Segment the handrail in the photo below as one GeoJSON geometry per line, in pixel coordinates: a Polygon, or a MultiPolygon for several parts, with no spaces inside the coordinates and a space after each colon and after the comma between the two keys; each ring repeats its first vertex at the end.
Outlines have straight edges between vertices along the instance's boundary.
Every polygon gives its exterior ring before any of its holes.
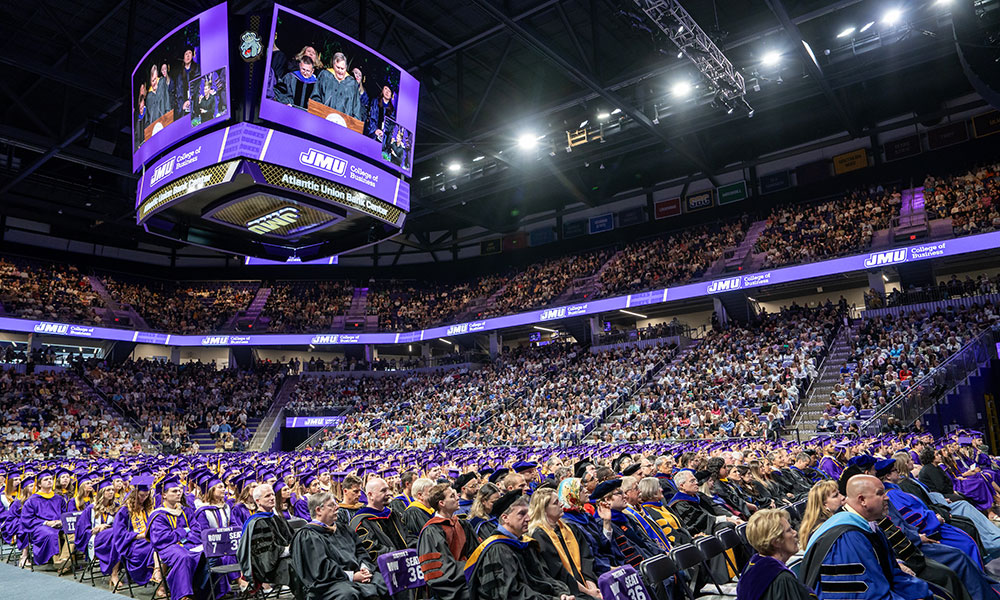
{"type": "Polygon", "coordinates": [[[136,433],[136,439],[153,447],[161,447],[162,443],[158,440],[152,438],[145,440],[143,436],[145,430],[137,420],[129,416],[128,411],[119,403],[109,398],[82,370],[74,373],[90,387],[107,406],[115,410],[122,418],[136,433]]]}
{"type": "MultiPolygon", "coordinates": [[[[826,346],[821,361],[816,370],[816,375],[810,382],[806,389],[801,396],[788,423],[796,423],[800,413],[809,400],[810,394],[817,381],[823,378],[825,365],[832,349],[842,335],[848,334],[851,328],[851,322],[844,324],[842,323],[836,334],[826,346]]],[[[792,429],[785,427],[786,431],[792,429]]]]}
{"type": "Polygon", "coordinates": [[[271,433],[275,433],[275,425],[281,423],[281,418],[284,412],[284,407],[286,403],[278,406],[277,402],[280,397],[286,383],[291,382],[294,375],[285,375],[277,387],[271,399],[271,407],[263,420],[259,423],[254,435],[248,443],[248,447],[252,448],[257,444],[263,445],[263,441],[267,439],[274,439],[271,433]],[[262,434],[265,429],[266,426],[266,433],[262,434]],[[271,419],[270,423],[267,419],[271,419]]]}
{"type": "MultiPolygon", "coordinates": [[[[973,339],[920,379],[910,384],[908,388],[899,394],[884,406],[876,411],[865,421],[860,425],[859,430],[865,431],[877,424],[877,420],[890,411],[901,405],[906,399],[920,391],[927,389],[928,385],[934,383],[933,379],[939,375],[946,372],[950,364],[965,356],[966,351],[977,345],[982,345],[987,336],[992,341],[996,333],[995,328],[987,328],[973,339]]],[[[968,376],[972,369],[968,369],[963,374],[955,380],[955,384],[940,392],[945,394],[949,392],[968,376]]],[[[921,414],[934,405],[932,404],[924,408],[921,414]]],[[[982,359],[977,357],[976,363],[977,367],[982,359]]]]}

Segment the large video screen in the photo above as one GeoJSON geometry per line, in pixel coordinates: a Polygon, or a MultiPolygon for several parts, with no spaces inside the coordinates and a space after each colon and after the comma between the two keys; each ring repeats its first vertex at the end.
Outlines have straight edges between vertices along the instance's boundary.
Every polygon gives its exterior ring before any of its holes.
{"type": "Polygon", "coordinates": [[[227,5],[223,3],[188,20],[161,39],[145,54],[132,73],[133,170],[137,168],[174,143],[198,132],[216,122],[228,119],[229,112],[227,5]]]}
{"type": "Polygon", "coordinates": [[[269,53],[266,64],[268,78],[263,88],[259,114],[261,118],[316,136],[396,169],[407,175],[411,173],[419,87],[416,79],[380,54],[332,28],[286,8],[275,5],[269,53]]]}

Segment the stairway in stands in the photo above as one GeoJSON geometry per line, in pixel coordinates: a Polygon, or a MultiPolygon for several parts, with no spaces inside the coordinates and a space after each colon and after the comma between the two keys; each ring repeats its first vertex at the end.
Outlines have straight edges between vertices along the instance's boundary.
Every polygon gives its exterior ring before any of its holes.
{"type": "Polygon", "coordinates": [[[92,288],[104,302],[105,308],[98,308],[94,310],[106,325],[113,326],[126,326],[130,324],[140,328],[147,328],[147,325],[140,315],[131,307],[123,306],[112,296],[98,276],[90,275],[88,280],[92,288]]]}
{"type": "MultiPolygon", "coordinates": [[[[200,454],[215,453],[215,441],[212,437],[209,428],[198,428],[190,436],[192,441],[198,443],[200,454]]],[[[251,440],[262,420],[261,418],[248,418],[247,423],[247,427],[249,431],[251,440]]]]}
{"type": "Polygon", "coordinates": [[[139,440],[144,452],[151,454],[159,452],[158,446],[143,440],[142,432],[143,426],[139,423],[129,418],[112,402],[110,398],[97,388],[90,379],[70,370],[64,371],[76,384],[79,389],[89,398],[90,402],[101,405],[107,413],[119,419],[128,429],[133,439],[139,440]]]}
{"type": "Polygon", "coordinates": [[[300,379],[298,374],[285,377],[274,399],[270,408],[262,420],[257,423],[254,433],[248,447],[250,451],[264,452],[269,451],[274,443],[284,419],[284,408],[291,399],[294,390],[300,379]]]}
{"type": "Polygon", "coordinates": [[[460,322],[477,319],[479,314],[488,308],[494,306],[497,299],[508,289],[506,284],[499,288],[488,297],[481,297],[472,299],[460,313],[456,317],[456,321],[460,322]]]}
{"type": "Polygon", "coordinates": [[[856,319],[848,326],[841,328],[820,368],[816,381],[812,384],[793,423],[793,427],[798,428],[801,439],[806,439],[815,433],[815,428],[830,398],[830,395],[840,378],[841,370],[850,360],[853,344],[863,323],[862,319],[856,319]]]}
{"type": "Polygon", "coordinates": [[[238,330],[242,331],[255,328],[257,327],[257,321],[263,310],[271,293],[272,287],[261,287],[257,290],[255,295],[248,307],[244,310],[238,311],[231,321],[226,326],[225,330],[238,330]]]}
{"type": "MultiPolygon", "coordinates": [[[[621,400],[616,408],[599,424],[585,436],[583,443],[597,443],[606,431],[614,429],[620,421],[626,418],[625,411],[632,393],[621,400]]],[[[670,368],[681,361],[701,344],[702,339],[691,339],[671,360],[666,363],[650,377],[649,381],[634,392],[638,392],[660,378],[670,368]]]]}
{"type": "Polygon", "coordinates": [[[749,270],[754,246],[760,236],[766,228],[767,224],[765,220],[755,222],[750,226],[741,242],[734,248],[729,248],[724,251],[723,256],[714,262],[705,273],[704,279],[712,279],[717,278],[728,272],[743,270],[749,270]]]}

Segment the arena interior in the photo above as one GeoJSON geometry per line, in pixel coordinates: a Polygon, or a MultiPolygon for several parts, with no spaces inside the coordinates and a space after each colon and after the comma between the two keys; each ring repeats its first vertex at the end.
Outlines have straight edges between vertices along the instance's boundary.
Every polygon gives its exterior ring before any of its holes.
{"type": "Polygon", "coordinates": [[[68,598],[378,600],[888,600],[1000,598],[1000,133],[1000,0],[302,0],[266,1],[8,0],[0,9],[0,583],[2,599],[68,598]]]}

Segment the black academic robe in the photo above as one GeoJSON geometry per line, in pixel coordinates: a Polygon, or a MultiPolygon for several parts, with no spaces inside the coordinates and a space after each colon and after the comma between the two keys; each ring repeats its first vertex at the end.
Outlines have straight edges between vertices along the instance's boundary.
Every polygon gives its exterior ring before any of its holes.
{"type": "Polygon", "coordinates": [[[244,525],[244,530],[237,549],[237,558],[244,577],[255,583],[268,583],[274,585],[288,585],[292,582],[290,558],[285,554],[292,538],[291,528],[283,517],[267,513],[256,513],[244,525]]]}
{"type": "Polygon", "coordinates": [[[468,579],[471,600],[557,600],[563,595],[570,595],[574,593],[566,584],[550,576],[545,570],[543,561],[537,556],[538,547],[536,542],[521,542],[502,535],[494,535],[478,547],[466,567],[472,569],[468,579]]]}
{"type": "Polygon", "coordinates": [[[693,533],[703,533],[707,535],[713,535],[718,521],[717,516],[733,516],[724,508],[715,504],[701,492],[695,498],[678,492],[668,503],[668,507],[682,522],[687,529],[693,533]]]}
{"type": "Polygon", "coordinates": [[[377,512],[367,508],[363,508],[357,512],[350,523],[349,528],[354,531],[369,554],[370,559],[374,562],[380,555],[407,548],[404,533],[405,529],[399,516],[388,508],[382,511],[377,512]]]}
{"type": "Polygon", "coordinates": [[[432,515],[424,506],[415,500],[403,513],[402,521],[405,529],[404,531],[406,546],[415,549],[420,532],[432,515]]]}
{"type": "Polygon", "coordinates": [[[941,467],[936,464],[928,464],[922,466],[919,475],[919,481],[923,483],[932,491],[940,493],[946,497],[950,497],[955,495],[953,484],[951,480],[941,467]]]}
{"type": "MultiPolygon", "coordinates": [[[[558,551],[549,534],[538,527],[529,534],[539,545],[539,557],[544,563],[546,570],[551,576],[560,580],[579,598],[585,596],[579,592],[579,584],[587,581],[596,583],[598,578],[594,571],[594,559],[587,540],[580,530],[573,525],[569,524],[567,526],[575,539],[579,550],[580,564],[579,571],[572,573],[563,565],[558,551]]],[[[563,543],[561,529],[554,529],[553,533],[568,555],[570,549],[563,543]]]]}
{"type": "Polygon", "coordinates": [[[374,598],[388,595],[384,580],[369,559],[368,554],[355,534],[344,527],[331,528],[320,525],[309,523],[296,532],[292,540],[291,549],[292,566],[302,585],[306,600],[355,600],[359,598],[374,598]],[[359,583],[349,579],[348,572],[357,573],[364,564],[373,575],[369,583],[359,583]]]}
{"type": "Polygon", "coordinates": [[[464,541],[457,538],[455,529],[451,532],[454,542],[454,548],[449,546],[447,529],[454,525],[439,516],[431,519],[420,533],[417,545],[417,550],[425,580],[432,596],[440,600],[470,600],[470,594],[464,574],[465,563],[480,544],[467,520],[456,519],[457,526],[461,531],[460,536],[464,536],[464,541]]]}

